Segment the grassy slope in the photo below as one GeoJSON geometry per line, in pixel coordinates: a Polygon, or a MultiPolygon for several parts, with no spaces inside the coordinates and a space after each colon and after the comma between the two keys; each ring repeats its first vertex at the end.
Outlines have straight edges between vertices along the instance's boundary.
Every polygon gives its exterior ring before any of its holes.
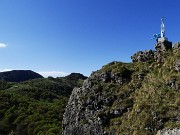
{"type": "Polygon", "coordinates": [[[110,107],[105,109],[100,115],[105,115],[109,111],[113,111],[117,109],[121,109],[126,108],[122,115],[112,118],[112,116],[107,124],[106,122],[105,129],[107,131],[114,131],[118,134],[125,135],[129,134],[140,135],[147,135],[156,134],[157,130],[167,127],[167,128],[180,127],[180,122],[176,119],[180,117],[180,92],[174,88],[172,88],[167,84],[172,78],[176,78],[176,85],[180,85],[180,73],[176,72],[174,69],[175,60],[180,59],[180,51],[174,53],[170,51],[164,54],[166,58],[164,63],[159,64],[155,62],[150,61],[143,63],[134,63],[126,64],[120,63],[112,64],[114,65],[109,64],[103,67],[99,72],[123,73],[124,71],[128,70],[132,72],[131,79],[121,86],[115,84],[111,82],[101,84],[103,87],[103,95],[108,97],[108,95],[112,96],[112,94],[115,95],[116,99],[110,107]],[[138,74],[144,74],[144,79],[138,79],[138,74]]]}

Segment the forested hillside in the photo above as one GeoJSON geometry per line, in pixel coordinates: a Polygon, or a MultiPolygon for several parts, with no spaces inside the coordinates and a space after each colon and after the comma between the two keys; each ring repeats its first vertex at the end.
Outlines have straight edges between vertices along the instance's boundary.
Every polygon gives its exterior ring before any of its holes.
{"type": "Polygon", "coordinates": [[[36,79],[27,81],[19,83],[9,82],[2,80],[0,82],[0,135],[5,135],[9,134],[14,135],[30,135],[45,134],[49,135],[52,134],[56,135],[57,134],[61,134],[61,123],[64,111],[66,105],[70,95],[73,88],[77,86],[80,87],[83,81],[82,79],[73,80],[67,79],[64,77],[59,78],[55,78],[49,77],[50,78],[36,79]]]}
{"type": "Polygon", "coordinates": [[[0,72],[0,80],[4,80],[10,82],[20,82],[30,80],[30,79],[43,78],[43,76],[37,73],[30,70],[11,70],[13,71],[0,72]]]}

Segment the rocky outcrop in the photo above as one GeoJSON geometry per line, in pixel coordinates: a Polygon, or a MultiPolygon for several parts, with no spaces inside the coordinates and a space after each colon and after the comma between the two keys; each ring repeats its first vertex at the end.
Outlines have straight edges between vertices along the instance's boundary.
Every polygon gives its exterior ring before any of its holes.
{"type": "Polygon", "coordinates": [[[175,61],[175,70],[179,72],[180,72],[180,59],[179,59],[175,61]]]}
{"type": "Polygon", "coordinates": [[[136,53],[132,56],[131,57],[132,61],[135,62],[144,62],[148,60],[154,60],[155,51],[151,50],[147,51],[143,51],[145,52],[141,51],[140,51],[136,53]]]}
{"type": "MultiPolygon", "coordinates": [[[[90,98],[87,103],[82,100],[84,99],[80,99],[83,95],[88,93],[87,89],[84,87],[81,88],[75,88],[72,93],[69,100],[68,105],[66,108],[66,111],[63,117],[63,135],[86,135],[84,134],[91,135],[89,134],[103,135],[103,132],[101,123],[100,123],[95,110],[98,106],[98,101],[92,101],[90,98]]],[[[89,85],[87,80],[84,85],[89,85]]]]}
{"type": "MultiPolygon", "coordinates": [[[[132,62],[144,62],[149,60],[153,60],[159,63],[164,62],[163,52],[165,52],[171,49],[172,49],[172,42],[170,42],[166,40],[162,42],[157,42],[159,43],[155,44],[155,50],[143,51],[139,51],[133,55],[131,56],[132,62]]],[[[177,42],[175,45],[175,47],[176,49],[179,45],[177,42]]]]}
{"type": "Polygon", "coordinates": [[[160,129],[156,135],[180,135],[180,128],[168,129],[164,128],[166,129],[161,130],[160,129]]]}
{"type": "Polygon", "coordinates": [[[174,44],[173,48],[176,49],[180,48],[180,43],[178,42],[174,43],[174,44]]]}
{"type": "MultiPolygon", "coordinates": [[[[113,84],[118,86],[119,85],[120,86],[129,81],[130,81],[132,72],[131,71],[127,69],[122,67],[121,72],[109,72],[111,71],[94,72],[89,78],[85,80],[83,86],[79,88],[75,88],[72,93],[71,95],[67,106],[63,117],[63,135],[80,135],[78,134],[87,135],[103,135],[105,134],[104,127],[105,126],[109,124],[109,120],[110,118],[114,118],[120,116],[125,112],[127,112],[127,108],[119,108],[112,110],[107,111],[109,107],[111,107],[113,103],[116,99],[117,97],[114,95],[107,95],[107,91],[109,91],[109,86],[105,86],[108,85],[113,84]]],[[[124,98],[129,95],[122,95],[122,98],[124,98]]],[[[114,63],[110,63],[110,65],[116,64],[115,61],[114,63]]]]}
{"type": "Polygon", "coordinates": [[[170,42],[166,40],[162,42],[158,42],[155,46],[155,49],[158,51],[164,52],[170,49],[172,49],[172,42],[170,42]]]}
{"type": "Polygon", "coordinates": [[[101,96],[97,94],[96,97],[92,97],[87,99],[83,99],[86,98],[92,85],[89,79],[88,79],[84,82],[83,87],[79,88],[75,88],[72,93],[69,100],[66,110],[63,116],[63,135],[78,135],[80,134],[85,135],[89,135],[93,134],[98,135],[103,135],[102,124],[101,119],[97,117],[98,111],[99,108],[100,110],[101,105],[99,104],[101,100],[103,100],[101,96]]]}
{"type": "MultiPolygon", "coordinates": [[[[151,50],[137,53],[132,56],[133,63],[112,62],[102,67],[102,69],[92,73],[90,77],[86,79],[81,88],[74,88],[63,116],[62,127],[62,135],[120,135],[129,135],[133,134],[154,135],[159,131],[160,135],[166,135],[166,131],[162,130],[168,127],[177,127],[180,120],[179,109],[180,100],[179,102],[180,81],[179,74],[176,73],[180,71],[180,61],[178,60],[180,55],[179,48],[176,52],[170,51],[166,51],[172,48],[169,43],[165,42],[169,45],[165,46],[162,44],[157,44],[162,47],[157,47],[155,51],[151,50]]],[[[174,129],[173,132],[177,132],[174,129]]]]}

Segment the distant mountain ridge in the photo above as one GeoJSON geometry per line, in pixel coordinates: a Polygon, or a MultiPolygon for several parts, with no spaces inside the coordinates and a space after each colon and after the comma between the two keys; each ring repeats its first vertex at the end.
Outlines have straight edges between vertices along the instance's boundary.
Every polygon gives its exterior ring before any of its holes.
{"type": "Polygon", "coordinates": [[[4,80],[10,82],[20,82],[29,80],[39,78],[44,78],[43,76],[33,71],[29,70],[11,70],[13,71],[0,72],[0,80],[4,80]]]}
{"type": "Polygon", "coordinates": [[[78,73],[72,73],[69,75],[65,76],[66,79],[75,80],[80,80],[78,79],[84,80],[88,78],[89,77],[87,77],[82,74],[78,73]]]}

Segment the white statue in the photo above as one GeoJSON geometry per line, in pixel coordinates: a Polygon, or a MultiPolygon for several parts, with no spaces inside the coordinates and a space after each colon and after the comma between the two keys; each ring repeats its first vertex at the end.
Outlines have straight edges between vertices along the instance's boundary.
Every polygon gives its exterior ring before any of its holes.
{"type": "Polygon", "coordinates": [[[161,22],[161,38],[164,37],[165,37],[165,28],[164,21],[164,17],[162,17],[161,22]]]}

